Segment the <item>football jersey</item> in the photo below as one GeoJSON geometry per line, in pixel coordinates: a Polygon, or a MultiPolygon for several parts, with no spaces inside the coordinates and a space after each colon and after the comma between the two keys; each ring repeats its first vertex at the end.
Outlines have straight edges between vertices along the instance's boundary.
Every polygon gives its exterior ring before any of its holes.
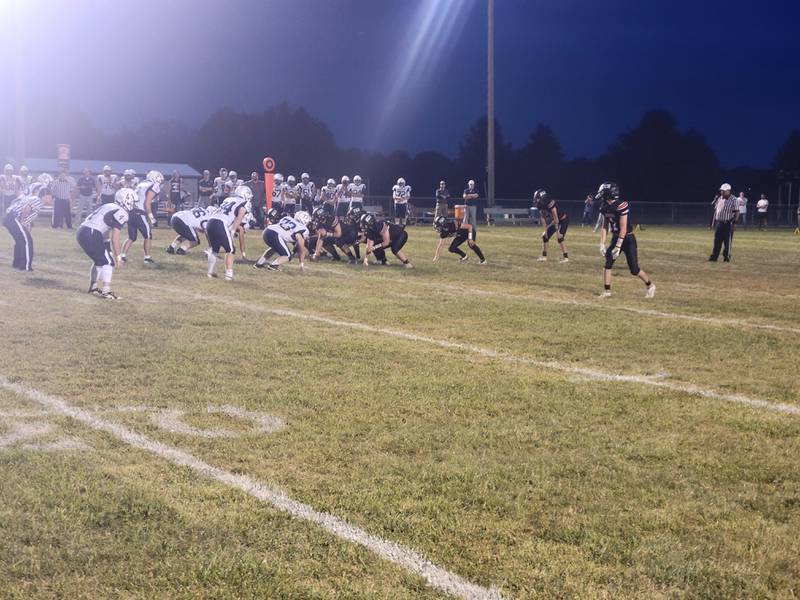
{"type": "Polygon", "coordinates": [[[395,204],[404,204],[408,202],[411,196],[411,187],[407,185],[404,186],[396,185],[392,187],[392,193],[395,204]]]}
{"type": "Polygon", "coordinates": [[[546,198],[543,200],[537,200],[535,205],[540,211],[545,221],[545,223],[549,225],[552,221],[551,209],[556,208],[559,222],[564,221],[567,217],[566,213],[559,210],[554,199],[546,198]]]}
{"type": "Polygon", "coordinates": [[[160,186],[156,183],[146,180],[141,182],[136,186],[137,200],[135,206],[135,208],[143,212],[145,211],[145,204],[148,192],[153,191],[157,195],[160,191],[160,186]]]}
{"type": "Polygon", "coordinates": [[[211,216],[209,220],[217,220],[222,221],[230,230],[242,208],[244,208],[247,215],[247,201],[237,196],[233,196],[223,201],[218,212],[211,216]]]}
{"type": "Polygon", "coordinates": [[[316,191],[315,184],[310,181],[307,183],[302,183],[298,184],[297,189],[299,193],[299,196],[302,200],[311,201],[316,197],[316,191]]]}
{"type": "Polygon", "coordinates": [[[136,190],[136,189],[140,182],[139,178],[136,177],[128,178],[123,177],[118,180],[118,184],[121,189],[125,188],[130,189],[136,190]]]}
{"type": "Polygon", "coordinates": [[[272,196],[272,203],[281,203],[283,200],[283,192],[286,185],[285,183],[279,183],[273,185],[272,196]]]}
{"type": "Polygon", "coordinates": [[[363,202],[365,194],[366,185],[363,183],[357,184],[351,183],[349,187],[349,192],[351,197],[351,201],[363,202]]]}
{"type": "Polygon", "coordinates": [[[277,223],[269,226],[268,229],[277,233],[281,240],[285,242],[295,242],[295,239],[298,234],[304,237],[308,237],[308,228],[298,221],[291,217],[285,216],[277,223]]]}
{"type": "Polygon", "coordinates": [[[20,181],[17,175],[6,176],[5,174],[0,174],[0,193],[6,196],[18,196],[20,189],[20,181]]]}
{"type": "Polygon", "coordinates": [[[324,186],[321,190],[321,199],[324,203],[328,203],[330,204],[335,203],[337,190],[335,187],[324,186]]]}
{"type": "Polygon", "coordinates": [[[293,186],[287,183],[284,183],[281,188],[285,204],[295,204],[297,196],[297,186],[293,186]]]}
{"type": "Polygon", "coordinates": [[[100,191],[101,195],[114,195],[116,190],[116,183],[117,179],[115,175],[107,176],[103,174],[97,175],[97,180],[100,186],[100,191]]]}
{"type": "Polygon", "coordinates": [[[385,225],[389,227],[389,236],[391,243],[397,239],[403,234],[404,230],[402,227],[393,223],[388,223],[384,221],[377,221],[374,228],[365,232],[366,238],[373,241],[373,242],[378,244],[383,242],[382,232],[385,225]]]}
{"type": "Polygon", "coordinates": [[[25,176],[19,176],[18,178],[20,186],[20,190],[22,194],[29,194],[30,188],[33,183],[33,178],[30,174],[25,176]]]}
{"type": "Polygon", "coordinates": [[[349,202],[350,198],[349,197],[350,185],[338,184],[336,187],[336,196],[339,202],[349,202]]]}
{"type": "Polygon", "coordinates": [[[127,211],[122,207],[114,203],[107,203],[99,206],[85,219],[82,225],[98,231],[104,235],[111,229],[120,229],[128,222],[129,216],[127,211]]]}
{"type": "Polygon", "coordinates": [[[178,218],[188,226],[193,229],[205,230],[207,222],[212,215],[207,210],[202,207],[197,207],[190,210],[185,210],[174,213],[173,218],[178,218]]]}
{"type": "Polygon", "coordinates": [[[600,211],[604,218],[605,224],[610,224],[612,233],[616,234],[620,234],[620,220],[621,216],[628,215],[626,233],[626,235],[632,233],[633,229],[632,219],[630,215],[629,205],[627,201],[617,199],[610,204],[604,200],[601,204],[600,211]]]}
{"type": "Polygon", "coordinates": [[[215,194],[219,197],[223,196],[225,191],[225,183],[227,180],[220,177],[215,177],[213,186],[214,188],[215,194]]]}

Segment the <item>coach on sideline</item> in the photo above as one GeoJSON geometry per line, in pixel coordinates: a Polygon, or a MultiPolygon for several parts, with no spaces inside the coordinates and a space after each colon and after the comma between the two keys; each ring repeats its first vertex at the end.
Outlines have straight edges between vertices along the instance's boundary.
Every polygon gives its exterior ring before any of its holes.
{"type": "Polygon", "coordinates": [[[708,260],[713,262],[717,262],[721,249],[724,245],[723,254],[725,262],[730,262],[732,240],[734,229],[734,225],[738,218],[739,211],[738,206],[738,199],[731,194],[731,186],[725,182],[720,188],[720,195],[714,200],[714,216],[715,230],[713,250],[708,260]]]}

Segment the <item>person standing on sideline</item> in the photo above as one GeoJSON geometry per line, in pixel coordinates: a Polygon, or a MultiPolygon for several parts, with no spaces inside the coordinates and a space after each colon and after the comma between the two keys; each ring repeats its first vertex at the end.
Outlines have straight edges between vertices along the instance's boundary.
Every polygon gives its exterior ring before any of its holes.
{"type": "Polygon", "coordinates": [[[397,184],[392,189],[392,194],[394,206],[394,225],[400,225],[404,230],[406,225],[408,213],[408,203],[411,198],[411,187],[406,184],[406,180],[402,177],[397,180],[397,184]]]}
{"type": "Polygon", "coordinates": [[[584,204],[582,216],[582,227],[587,226],[591,226],[592,222],[592,218],[594,209],[594,199],[592,195],[587,195],[584,204]]]}
{"type": "Polygon", "coordinates": [[[58,176],[53,183],[53,193],[54,199],[51,225],[53,229],[61,228],[62,224],[65,224],[67,229],[73,229],[72,222],[72,202],[75,196],[76,184],[74,179],[68,175],[66,169],[62,169],[58,176]]]}
{"type": "Polygon", "coordinates": [[[730,262],[733,233],[735,224],[738,218],[738,214],[739,199],[731,195],[731,186],[725,182],[720,188],[720,194],[715,200],[713,205],[714,209],[714,216],[715,230],[713,250],[708,260],[712,262],[717,262],[721,248],[725,262],[730,262]]]}
{"type": "Polygon", "coordinates": [[[760,230],[767,230],[767,223],[769,202],[767,199],[765,194],[761,194],[759,201],[757,202],[756,209],[759,223],[758,228],[760,230]]]}
{"type": "Polygon", "coordinates": [[[466,221],[474,227],[477,225],[477,211],[479,199],[480,196],[475,186],[475,180],[468,180],[468,186],[463,193],[463,199],[467,208],[466,221]]]}
{"type": "Polygon", "coordinates": [[[439,186],[435,192],[435,198],[434,221],[433,226],[435,230],[438,217],[448,217],[448,204],[450,197],[449,191],[446,186],[446,182],[443,180],[439,182],[439,186]]]}
{"type": "Polygon", "coordinates": [[[90,169],[85,168],[82,175],[77,181],[78,198],[77,213],[76,215],[78,219],[83,219],[91,213],[93,208],[96,191],[96,184],[95,180],[92,176],[90,169]]]}
{"type": "Polygon", "coordinates": [[[255,227],[259,229],[264,229],[265,209],[266,205],[265,198],[265,189],[264,182],[259,179],[259,173],[255,171],[251,173],[251,179],[244,183],[251,190],[253,195],[252,200],[252,211],[255,222],[255,227]]]}
{"type": "Polygon", "coordinates": [[[15,243],[14,247],[12,268],[22,271],[32,271],[33,253],[33,242],[30,231],[31,225],[38,215],[42,206],[40,195],[44,190],[44,186],[40,183],[34,183],[29,186],[28,193],[23,194],[8,208],[3,220],[3,224],[12,236],[15,243]]]}
{"type": "Polygon", "coordinates": [[[211,205],[211,197],[214,191],[214,183],[210,176],[210,170],[203,170],[203,176],[198,183],[198,205],[203,208],[205,208],[211,205]]]}
{"type": "Polygon", "coordinates": [[[14,167],[10,164],[5,164],[4,171],[0,176],[0,210],[4,214],[6,209],[16,200],[20,193],[20,180],[14,173],[14,167]]]}
{"type": "Polygon", "coordinates": [[[182,211],[182,204],[183,200],[182,195],[182,180],[177,170],[173,170],[169,184],[169,201],[172,207],[172,214],[182,211]]]}
{"type": "Polygon", "coordinates": [[[745,195],[744,192],[740,192],[739,196],[737,200],[738,204],[739,218],[738,224],[740,222],[745,230],[747,227],[747,221],[748,199],[745,195]]]}
{"type": "Polygon", "coordinates": [[[218,206],[227,198],[226,189],[226,183],[228,179],[228,170],[225,168],[219,168],[219,176],[214,179],[214,195],[215,197],[214,204],[218,206]]]}
{"type": "Polygon", "coordinates": [[[111,166],[107,165],[103,167],[103,173],[97,176],[96,192],[101,204],[107,204],[115,202],[116,184],[116,176],[112,174],[111,166]]]}
{"type": "Polygon", "coordinates": [[[602,218],[600,251],[605,260],[603,276],[604,290],[601,294],[601,298],[611,297],[611,270],[614,263],[621,253],[625,253],[628,266],[631,274],[639,278],[646,285],[646,292],[645,297],[649,299],[654,297],[656,288],[645,271],[641,270],[638,263],[638,250],[637,241],[633,232],[633,226],[628,202],[620,199],[619,186],[615,183],[608,182],[601,184],[596,198],[600,203],[600,214],[602,218]],[[613,234],[610,245],[606,248],[605,243],[608,230],[613,234]]]}

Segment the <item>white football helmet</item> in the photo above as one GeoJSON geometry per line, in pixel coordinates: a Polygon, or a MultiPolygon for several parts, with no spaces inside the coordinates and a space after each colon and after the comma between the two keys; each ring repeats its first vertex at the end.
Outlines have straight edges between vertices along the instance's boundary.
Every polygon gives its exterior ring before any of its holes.
{"type": "Polygon", "coordinates": [[[295,213],[294,219],[299,222],[306,227],[310,223],[311,217],[309,213],[305,211],[299,211],[295,213]]]}
{"type": "Polygon", "coordinates": [[[360,184],[362,181],[362,179],[360,175],[355,175],[353,179],[353,182],[357,184],[360,184]]]}
{"type": "Polygon", "coordinates": [[[274,180],[279,182],[283,182],[284,180],[283,175],[279,173],[276,173],[274,176],[274,180]]]}
{"type": "Polygon", "coordinates": [[[4,167],[4,172],[7,173],[13,173],[14,168],[13,167],[11,164],[6,164],[4,167]]]}
{"type": "Polygon", "coordinates": [[[336,185],[335,180],[331,178],[330,177],[327,181],[327,186],[331,187],[336,185]]]}
{"type": "Polygon", "coordinates": [[[406,183],[405,179],[401,177],[397,181],[397,185],[401,186],[405,186],[406,184],[406,183]]]}
{"type": "Polygon", "coordinates": [[[232,170],[228,172],[228,178],[235,181],[236,180],[238,179],[238,173],[234,170],[232,170]]]}
{"type": "Polygon", "coordinates": [[[135,206],[137,199],[137,194],[131,188],[122,188],[115,193],[115,202],[126,210],[131,211],[135,206]]]}
{"type": "Polygon", "coordinates": [[[112,170],[110,166],[109,165],[105,165],[103,168],[103,172],[106,174],[110,174],[112,170]]]}
{"type": "Polygon", "coordinates": [[[351,182],[350,181],[349,177],[345,175],[341,178],[341,182],[342,184],[347,183],[351,182]]]}
{"type": "Polygon", "coordinates": [[[54,181],[52,176],[47,173],[42,173],[38,176],[37,181],[45,187],[50,187],[54,181]]]}
{"type": "Polygon", "coordinates": [[[20,174],[25,175],[27,175],[29,171],[28,167],[24,165],[20,167],[20,174]]]}
{"type": "Polygon", "coordinates": [[[291,184],[295,184],[296,183],[296,179],[295,176],[291,175],[287,177],[287,183],[291,184]]]}
{"type": "Polygon", "coordinates": [[[130,177],[131,178],[135,176],[135,171],[132,169],[126,169],[124,172],[124,177],[128,178],[130,177]]]}
{"type": "Polygon", "coordinates": [[[307,182],[308,181],[310,177],[308,173],[303,173],[302,172],[301,179],[303,182],[307,182]]]}
{"type": "Polygon", "coordinates": [[[253,196],[253,192],[248,186],[240,185],[234,190],[234,195],[245,200],[249,203],[252,201],[253,196]]]}
{"type": "Polygon", "coordinates": [[[160,171],[152,170],[147,173],[146,178],[147,180],[160,186],[164,180],[163,174],[160,171]]]}

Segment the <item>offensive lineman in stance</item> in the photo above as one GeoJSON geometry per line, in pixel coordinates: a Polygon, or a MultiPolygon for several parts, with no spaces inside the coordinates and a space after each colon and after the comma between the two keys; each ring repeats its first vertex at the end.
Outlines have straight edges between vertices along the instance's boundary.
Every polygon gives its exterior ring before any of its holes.
{"type": "Polygon", "coordinates": [[[171,217],[170,224],[173,229],[178,235],[166,249],[167,254],[186,255],[188,250],[200,244],[200,234],[205,234],[206,225],[210,217],[217,211],[217,207],[210,207],[206,208],[199,206],[193,209],[176,212],[171,217]],[[185,242],[188,242],[188,246],[184,246],[185,242]]]}
{"type": "Polygon", "coordinates": [[[360,227],[366,238],[366,248],[363,261],[364,266],[369,266],[368,255],[373,252],[381,265],[388,265],[385,254],[385,249],[390,249],[394,255],[398,257],[405,266],[410,269],[414,267],[402,249],[408,239],[408,235],[404,228],[399,225],[376,219],[375,215],[371,213],[364,213],[360,219],[360,227]]]}
{"type": "Polygon", "coordinates": [[[114,267],[120,251],[119,243],[120,239],[120,230],[128,222],[129,212],[133,210],[137,200],[137,194],[128,188],[122,188],[115,193],[115,199],[113,203],[101,204],[87,217],[78,230],[77,235],[77,241],[86,254],[92,259],[93,263],[90,272],[90,282],[88,293],[97,294],[101,299],[114,300],[120,299],[110,289],[114,267]],[[102,282],[102,287],[98,290],[97,285],[98,275],[102,282]]]}
{"type": "Polygon", "coordinates": [[[534,193],[533,200],[536,207],[544,217],[545,229],[542,235],[543,248],[542,255],[536,260],[541,261],[547,261],[547,251],[548,243],[552,236],[557,233],[557,240],[561,248],[563,255],[559,262],[566,263],[569,261],[568,254],[564,241],[569,223],[569,218],[567,214],[558,210],[555,200],[549,198],[547,193],[544,189],[539,189],[534,193]]]}
{"type": "Polygon", "coordinates": [[[600,297],[611,297],[611,270],[615,261],[621,252],[625,253],[629,269],[632,275],[639,277],[646,286],[646,298],[654,298],[656,287],[651,281],[647,273],[639,268],[638,259],[637,244],[629,214],[630,210],[627,202],[619,199],[619,187],[614,183],[602,183],[596,196],[600,203],[600,213],[602,217],[601,244],[601,252],[605,259],[604,276],[604,290],[600,297]],[[610,245],[606,248],[605,244],[607,231],[610,227],[612,238],[610,245]]]}
{"type": "Polygon", "coordinates": [[[312,218],[306,211],[298,211],[294,217],[284,216],[278,222],[267,227],[263,234],[263,238],[269,249],[260,257],[254,266],[260,269],[267,268],[271,270],[280,271],[280,265],[290,261],[292,253],[286,244],[293,243],[297,249],[301,270],[305,269],[306,241],[309,233],[308,226],[312,218]],[[278,258],[267,264],[268,256],[278,254],[278,258]]]}
{"type": "Polygon", "coordinates": [[[468,256],[459,247],[466,241],[468,245],[476,254],[480,260],[481,265],[486,264],[486,260],[481,250],[475,241],[476,237],[476,231],[472,224],[465,222],[459,222],[440,215],[434,219],[434,226],[439,234],[440,238],[433,259],[434,262],[438,260],[445,239],[452,237],[454,238],[449,247],[448,251],[452,253],[457,254],[462,262],[467,260],[468,256]]]}

